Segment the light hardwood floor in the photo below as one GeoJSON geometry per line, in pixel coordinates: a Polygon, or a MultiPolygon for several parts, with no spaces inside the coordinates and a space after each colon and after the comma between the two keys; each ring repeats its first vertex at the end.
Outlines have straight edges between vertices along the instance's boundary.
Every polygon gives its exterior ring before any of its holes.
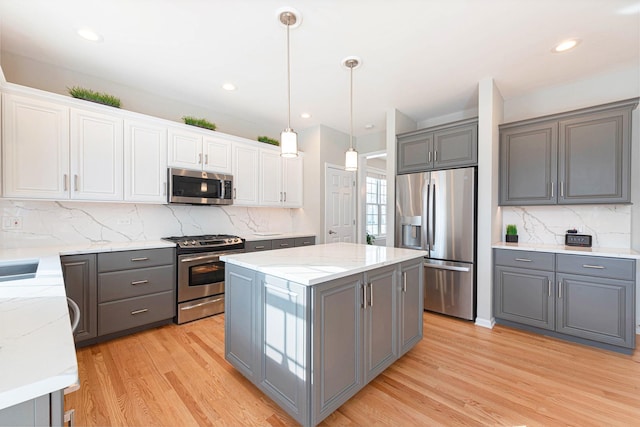
{"type": "MultiPolygon", "coordinates": [[[[374,425],[407,426],[503,425],[516,426],[636,426],[640,425],[640,350],[628,356],[582,346],[499,326],[491,330],[475,326],[471,323],[429,313],[424,313],[424,340],[324,421],[321,426],[361,426],[374,425]]],[[[297,424],[224,360],[224,316],[220,315],[187,324],[167,326],[78,350],[78,358],[81,389],[65,398],[65,409],[75,408],[77,426],[283,426],[297,424]]]]}

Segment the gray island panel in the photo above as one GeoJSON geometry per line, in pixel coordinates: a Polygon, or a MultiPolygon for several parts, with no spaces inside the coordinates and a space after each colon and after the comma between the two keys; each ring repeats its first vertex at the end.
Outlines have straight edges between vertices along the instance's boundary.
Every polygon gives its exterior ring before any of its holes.
{"type": "Polygon", "coordinates": [[[422,265],[425,251],[338,243],[280,250],[285,256],[274,258],[265,253],[240,254],[226,257],[225,357],[237,369],[297,421],[306,426],[316,425],[334,411],[413,346],[422,338],[422,265]]]}

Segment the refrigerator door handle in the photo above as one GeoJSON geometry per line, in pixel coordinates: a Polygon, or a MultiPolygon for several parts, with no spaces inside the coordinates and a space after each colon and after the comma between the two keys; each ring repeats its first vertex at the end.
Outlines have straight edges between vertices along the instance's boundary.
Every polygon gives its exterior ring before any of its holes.
{"type": "Polygon", "coordinates": [[[429,230],[430,206],[429,207],[430,195],[430,188],[431,188],[428,176],[430,176],[427,174],[423,185],[422,198],[423,209],[421,221],[422,234],[423,240],[423,249],[427,250],[427,251],[431,250],[429,235],[430,231],[429,230]]]}
{"type": "Polygon", "coordinates": [[[429,268],[445,270],[457,271],[462,272],[469,272],[471,268],[467,267],[449,265],[445,265],[433,264],[426,262],[423,265],[424,267],[429,268]]]}
{"type": "Polygon", "coordinates": [[[431,234],[432,238],[431,241],[431,245],[432,249],[433,249],[435,245],[436,235],[436,226],[435,228],[436,222],[436,184],[433,184],[433,195],[432,193],[433,200],[432,204],[431,221],[432,219],[431,228],[431,234]]]}

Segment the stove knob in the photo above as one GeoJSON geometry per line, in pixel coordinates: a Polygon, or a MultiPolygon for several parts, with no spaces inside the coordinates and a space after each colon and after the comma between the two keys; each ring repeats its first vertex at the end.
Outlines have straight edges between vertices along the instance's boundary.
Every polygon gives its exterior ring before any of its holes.
{"type": "Polygon", "coordinates": [[[193,241],[192,239],[191,244],[195,246],[197,242],[194,240],[193,241]]]}
{"type": "Polygon", "coordinates": [[[185,240],[185,241],[181,243],[182,245],[187,246],[189,245],[189,242],[185,240]]]}

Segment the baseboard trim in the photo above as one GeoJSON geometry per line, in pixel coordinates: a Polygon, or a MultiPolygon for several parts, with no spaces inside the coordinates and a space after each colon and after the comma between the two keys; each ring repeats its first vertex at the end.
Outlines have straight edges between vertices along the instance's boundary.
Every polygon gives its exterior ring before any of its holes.
{"type": "Polygon", "coordinates": [[[478,317],[475,321],[475,325],[487,328],[492,330],[495,325],[495,320],[494,318],[488,319],[483,319],[478,317]]]}

